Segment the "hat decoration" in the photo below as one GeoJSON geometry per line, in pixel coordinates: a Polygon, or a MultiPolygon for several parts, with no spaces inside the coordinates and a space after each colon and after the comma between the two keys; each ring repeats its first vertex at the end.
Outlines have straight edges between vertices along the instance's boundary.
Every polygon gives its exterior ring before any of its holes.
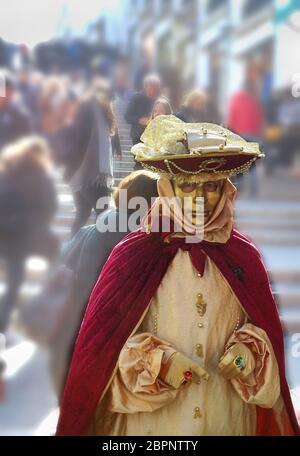
{"type": "Polygon", "coordinates": [[[142,142],[133,146],[131,150],[137,160],[146,168],[164,175],[170,179],[182,180],[193,177],[193,180],[203,180],[207,178],[222,179],[241,173],[245,173],[256,160],[264,156],[260,151],[258,143],[249,142],[221,126],[210,123],[185,123],[173,115],[161,115],[150,121],[141,137],[142,142]]]}

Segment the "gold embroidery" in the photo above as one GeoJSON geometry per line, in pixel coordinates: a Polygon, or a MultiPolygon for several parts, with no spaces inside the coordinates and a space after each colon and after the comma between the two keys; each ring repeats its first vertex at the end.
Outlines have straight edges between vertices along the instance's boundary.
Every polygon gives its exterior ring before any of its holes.
{"type": "Polygon", "coordinates": [[[204,301],[203,297],[201,293],[198,293],[197,295],[197,299],[196,306],[198,314],[202,317],[203,317],[206,311],[207,304],[204,301]]]}
{"type": "Polygon", "coordinates": [[[194,419],[199,418],[203,417],[202,416],[201,411],[200,413],[200,409],[199,407],[195,407],[194,410],[194,419]]]}
{"type": "Polygon", "coordinates": [[[198,357],[203,357],[203,345],[201,344],[197,344],[195,348],[196,348],[196,353],[198,357]]]}

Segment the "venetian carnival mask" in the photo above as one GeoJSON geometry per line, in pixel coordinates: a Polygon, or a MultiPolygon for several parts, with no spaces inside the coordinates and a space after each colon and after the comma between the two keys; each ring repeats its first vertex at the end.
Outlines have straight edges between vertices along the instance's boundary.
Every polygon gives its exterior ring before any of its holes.
{"type": "Polygon", "coordinates": [[[205,224],[210,218],[214,210],[220,199],[224,182],[224,180],[217,180],[215,181],[193,182],[187,182],[179,183],[173,180],[173,185],[175,196],[181,199],[184,207],[189,208],[191,223],[197,224],[203,220],[205,224]],[[204,199],[199,201],[198,197],[202,197],[204,199]],[[204,218],[201,220],[201,215],[204,218]]]}
{"type": "Polygon", "coordinates": [[[149,122],[141,137],[141,142],[133,146],[131,150],[137,160],[144,168],[156,173],[172,182],[175,196],[181,199],[181,205],[185,220],[197,227],[208,223],[221,197],[225,181],[238,174],[247,172],[257,159],[264,157],[260,150],[258,143],[249,142],[227,129],[219,125],[208,123],[185,123],[173,115],[160,115],[149,122]],[[190,207],[186,212],[186,200],[191,201],[190,207]],[[199,196],[204,199],[199,201],[199,196]]]}

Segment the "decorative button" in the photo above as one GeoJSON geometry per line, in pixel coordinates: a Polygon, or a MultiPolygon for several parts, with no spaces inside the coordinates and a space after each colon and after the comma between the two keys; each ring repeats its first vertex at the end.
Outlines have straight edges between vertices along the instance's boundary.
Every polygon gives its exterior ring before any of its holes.
{"type": "Polygon", "coordinates": [[[203,323],[198,323],[197,325],[199,328],[203,328],[204,326],[204,324],[203,323]]]}
{"type": "Polygon", "coordinates": [[[198,277],[202,277],[201,273],[198,273],[197,275],[198,277]]]}
{"type": "Polygon", "coordinates": [[[202,344],[197,344],[195,348],[196,348],[196,353],[198,357],[203,357],[203,348],[202,344]]]}
{"type": "Polygon", "coordinates": [[[198,293],[197,296],[196,306],[198,314],[202,317],[205,314],[207,305],[204,301],[203,297],[201,293],[198,293]]]}
{"type": "Polygon", "coordinates": [[[200,409],[200,407],[195,407],[194,410],[194,419],[201,418],[202,416],[200,409]]]}

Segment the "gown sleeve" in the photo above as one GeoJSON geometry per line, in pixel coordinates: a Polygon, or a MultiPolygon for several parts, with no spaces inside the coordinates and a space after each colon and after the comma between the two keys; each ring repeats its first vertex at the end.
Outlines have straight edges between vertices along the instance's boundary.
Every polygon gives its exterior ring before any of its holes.
{"type": "Polygon", "coordinates": [[[172,354],[177,351],[167,342],[149,333],[144,332],[134,335],[128,339],[119,356],[119,358],[117,370],[107,394],[107,404],[109,412],[121,413],[152,412],[162,407],[172,401],[178,395],[178,390],[175,389],[163,382],[159,375],[161,370],[168,362],[172,354]]]}
{"type": "Polygon", "coordinates": [[[280,394],[280,386],[279,371],[277,363],[271,343],[265,331],[257,327],[250,323],[246,323],[232,335],[227,344],[226,349],[238,342],[245,344],[251,351],[255,359],[255,369],[247,376],[242,375],[237,378],[231,379],[231,383],[238,394],[246,403],[256,405],[265,408],[272,408],[275,404],[280,394]]]}

